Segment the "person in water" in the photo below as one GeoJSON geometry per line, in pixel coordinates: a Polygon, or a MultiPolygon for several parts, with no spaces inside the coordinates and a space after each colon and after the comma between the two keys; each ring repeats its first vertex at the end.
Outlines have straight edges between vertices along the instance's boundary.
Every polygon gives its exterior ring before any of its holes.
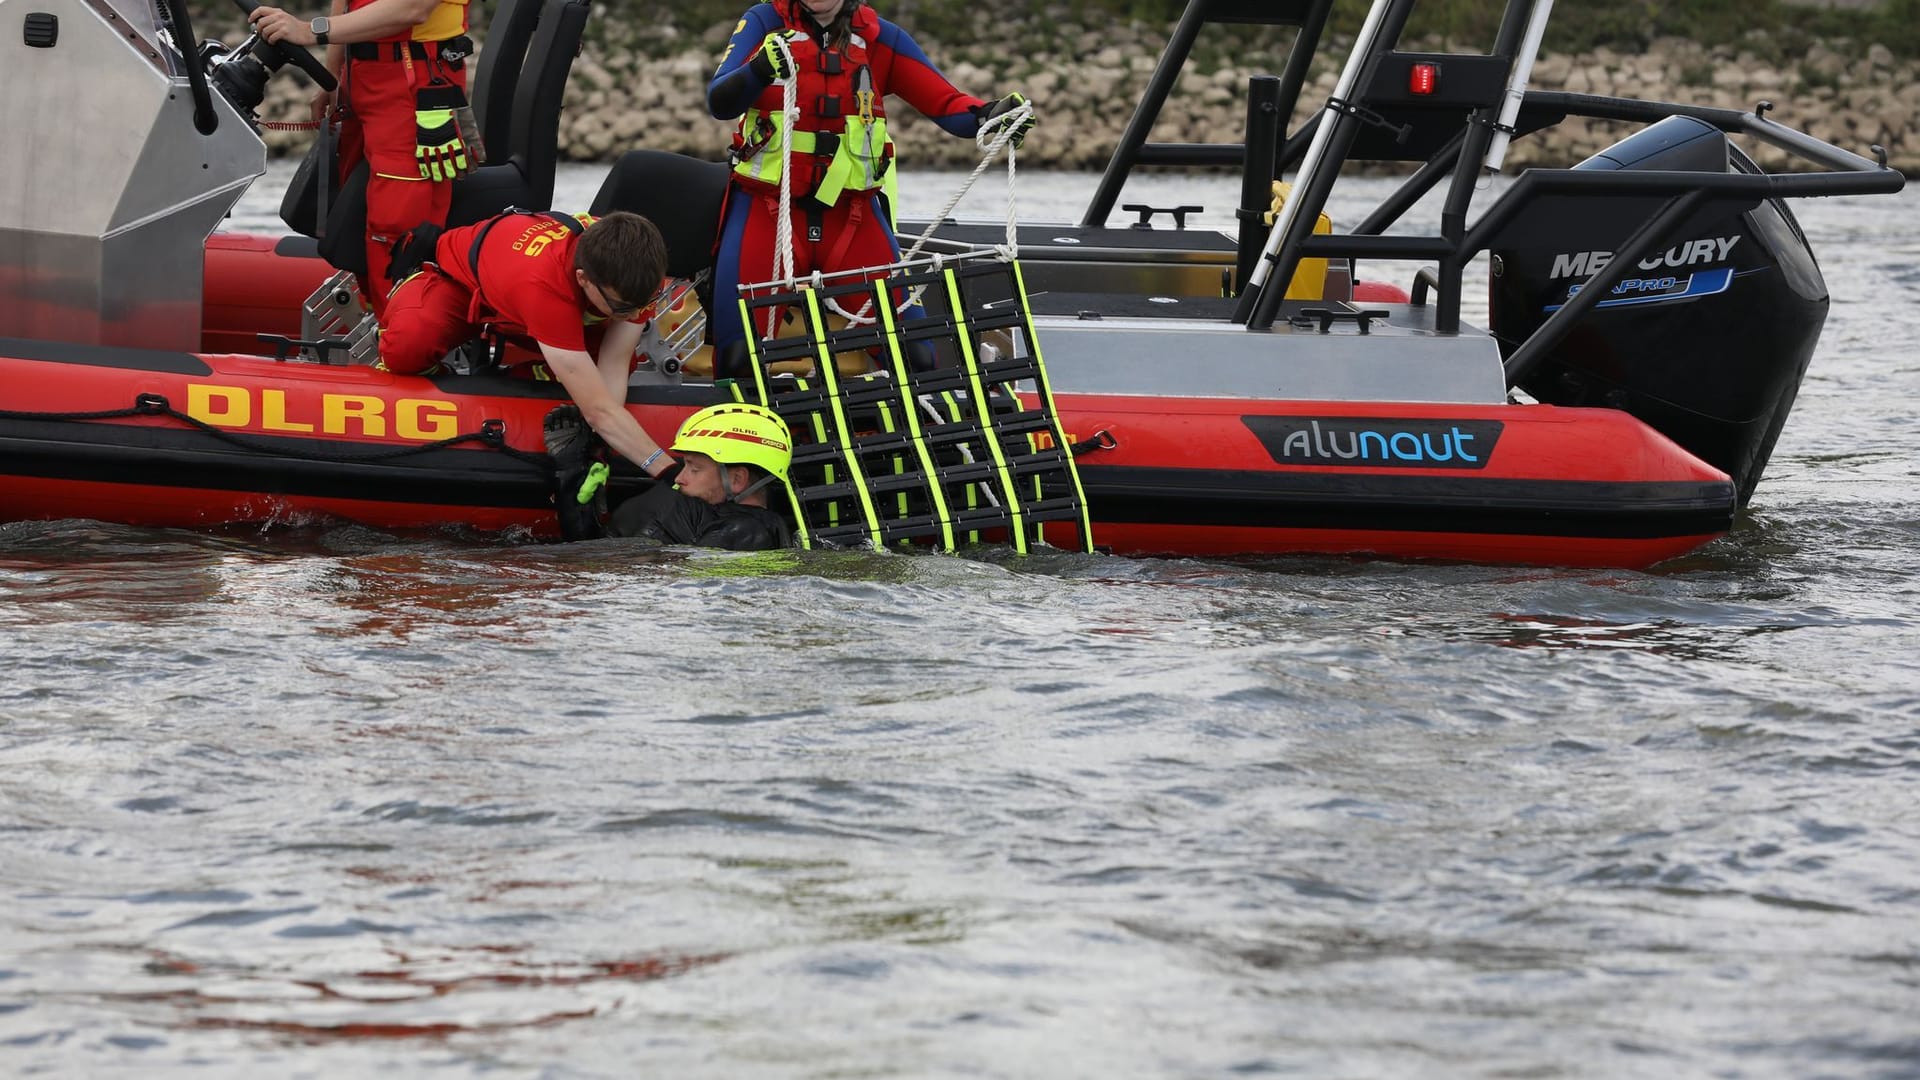
{"type": "MultiPolygon", "coordinates": [[[[340,124],[337,175],[328,179],[337,187],[364,159],[370,165],[366,196],[366,274],[360,281],[361,292],[379,318],[395,278],[389,277],[394,248],[408,232],[423,224],[444,225],[451,205],[453,179],[480,166],[478,149],[467,145],[455,116],[467,108],[465,58],[472,53],[468,0],[333,0],[329,15],[307,20],[274,6],[258,6],[247,18],[267,42],[298,47],[318,45],[326,48],[326,65],[339,82],[340,124]]],[[[314,119],[324,121],[335,102],[335,94],[320,90],[313,100],[314,119]]]]}
{"type": "Polygon", "coordinates": [[[785,518],[767,505],[773,484],[786,485],[791,459],[791,434],[780,416],[759,405],[729,403],[707,407],[693,414],[681,426],[670,449],[679,456],[677,471],[662,477],[649,491],[620,503],[602,528],[594,491],[592,438],[579,418],[557,409],[546,424],[547,447],[560,475],[558,505],[563,536],[569,540],[595,539],[602,535],[643,538],[661,543],[743,550],[764,550],[791,546],[793,536],[785,518]],[[584,497],[579,494],[584,479],[589,489],[584,497]]]}
{"type": "Polygon", "coordinates": [[[487,331],[523,348],[505,353],[508,374],[560,381],[586,423],[614,450],[656,478],[674,463],[624,406],[641,333],[663,297],[668,252],[660,232],[647,218],[624,211],[598,218],[549,212],[509,211],[475,224],[444,231],[423,229],[404,245],[395,267],[409,272],[389,298],[379,338],[380,365],[398,374],[431,373],[448,353],[487,331]]]}
{"type": "MultiPolygon", "coordinates": [[[[715,265],[712,341],[722,369],[738,373],[745,336],[737,302],[737,284],[774,278],[780,178],[790,159],[794,275],[885,266],[899,258],[883,188],[891,186],[894,145],[887,131],[884,99],[894,94],[954,136],[972,138],[984,123],[1026,104],[1018,93],[990,103],[957,90],[932,64],[911,36],[860,0],[768,0],[749,9],[736,26],[706,94],[711,115],[720,120],[738,119],[729,157],[734,164],[715,265]],[[798,113],[792,132],[784,131],[784,82],[796,81],[798,113]]],[[[1029,115],[1012,138],[1017,146],[1033,123],[1029,115]]]]}

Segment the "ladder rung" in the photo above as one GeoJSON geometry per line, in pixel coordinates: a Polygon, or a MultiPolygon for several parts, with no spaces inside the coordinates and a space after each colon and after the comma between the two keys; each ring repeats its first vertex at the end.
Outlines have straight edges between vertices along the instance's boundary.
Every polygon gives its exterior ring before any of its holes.
{"type": "Polygon", "coordinates": [[[916,468],[895,474],[870,475],[867,480],[869,491],[878,494],[896,494],[902,491],[927,491],[929,486],[927,475],[921,472],[916,468]]]}
{"type": "Polygon", "coordinates": [[[1027,381],[1035,379],[1039,373],[1039,368],[1030,357],[996,361],[979,365],[982,384],[990,387],[1008,383],[1027,381]]]}
{"type": "Polygon", "coordinates": [[[977,313],[969,312],[969,326],[976,331],[986,331],[1023,326],[1026,320],[1026,313],[1021,306],[1008,304],[1002,302],[989,309],[984,309],[977,313]]]}
{"type": "Polygon", "coordinates": [[[797,489],[795,493],[796,500],[803,504],[829,503],[858,499],[858,489],[850,481],[845,483],[827,484],[797,489]]]}
{"type": "Polygon", "coordinates": [[[972,378],[963,370],[951,368],[916,374],[913,380],[913,388],[917,394],[936,394],[970,391],[972,378]]]}

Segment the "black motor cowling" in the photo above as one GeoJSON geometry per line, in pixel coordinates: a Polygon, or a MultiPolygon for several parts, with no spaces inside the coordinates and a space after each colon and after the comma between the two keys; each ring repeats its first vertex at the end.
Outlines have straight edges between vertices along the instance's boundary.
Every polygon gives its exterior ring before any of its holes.
{"type": "MultiPolygon", "coordinates": [[[[1743,506],[1760,478],[1811,358],[1829,304],[1827,287],[1802,232],[1784,203],[1770,199],[1747,211],[1699,216],[1638,263],[1599,305],[1582,316],[1554,352],[1523,379],[1519,387],[1543,403],[1618,408],[1633,414],[1733,479],[1743,506]]],[[[1598,196],[1556,196],[1505,231],[1494,247],[1489,319],[1505,350],[1513,350],[1610,261],[1612,252],[1649,216],[1645,199],[1598,196]]],[[[1675,115],[1647,128],[1575,167],[1581,170],[1760,171],[1719,129],[1696,119],[1675,115]]]]}

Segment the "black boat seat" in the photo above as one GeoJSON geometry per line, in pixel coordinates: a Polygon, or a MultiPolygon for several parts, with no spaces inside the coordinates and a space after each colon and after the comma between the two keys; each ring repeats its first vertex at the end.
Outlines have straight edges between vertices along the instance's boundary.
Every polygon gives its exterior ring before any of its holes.
{"type": "Polygon", "coordinates": [[[713,265],[722,207],[729,180],[729,166],[666,151],[640,149],[627,152],[616,161],[591,204],[590,212],[598,216],[615,211],[633,212],[649,218],[660,228],[669,251],[668,274],[690,280],[713,265]]]}
{"type": "Polygon", "coordinates": [[[469,96],[485,145],[507,147],[513,144],[515,100],[531,42],[542,15],[545,0],[499,0],[469,81],[469,96]]]}
{"type": "MultiPolygon", "coordinates": [[[[589,0],[502,0],[474,77],[473,100],[490,157],[495,162],[455,181],[447,226],[470,224],[514,206],[531,209],[551,207],[562,97],[590,10],[589,0]]],[[[319,237],[319,252],[334,268],[366,274],[365,226],[368,165],[363,161],[332,196],[324,235],[319,237]]],[[[313,168],[304,166],[282,201],[282,220],[297,232],[314,237],[317,193],[313,168]]]]}

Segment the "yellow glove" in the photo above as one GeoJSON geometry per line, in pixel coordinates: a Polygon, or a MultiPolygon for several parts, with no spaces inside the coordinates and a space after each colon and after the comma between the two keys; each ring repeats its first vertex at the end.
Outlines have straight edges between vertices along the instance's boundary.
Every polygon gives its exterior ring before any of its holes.
{"type": "Polygon", "coordinates": [[[475,166],[461,137],[454,110],[465,105],[465,99],[456,86],[425,87],[416,94],[416,157],[422,178],[437,182],[448,181],[472,171],[475,166]]]}
{"type": "Polygon", "coordinates": [[[764,38],[759,49],[749,61],[749,66],[765,82],[769,84],[789,77],[793,74],[788,65],[788,54],[781,46],[791,42],[797,33],[789,28],[770,33],[764,38]]]}

